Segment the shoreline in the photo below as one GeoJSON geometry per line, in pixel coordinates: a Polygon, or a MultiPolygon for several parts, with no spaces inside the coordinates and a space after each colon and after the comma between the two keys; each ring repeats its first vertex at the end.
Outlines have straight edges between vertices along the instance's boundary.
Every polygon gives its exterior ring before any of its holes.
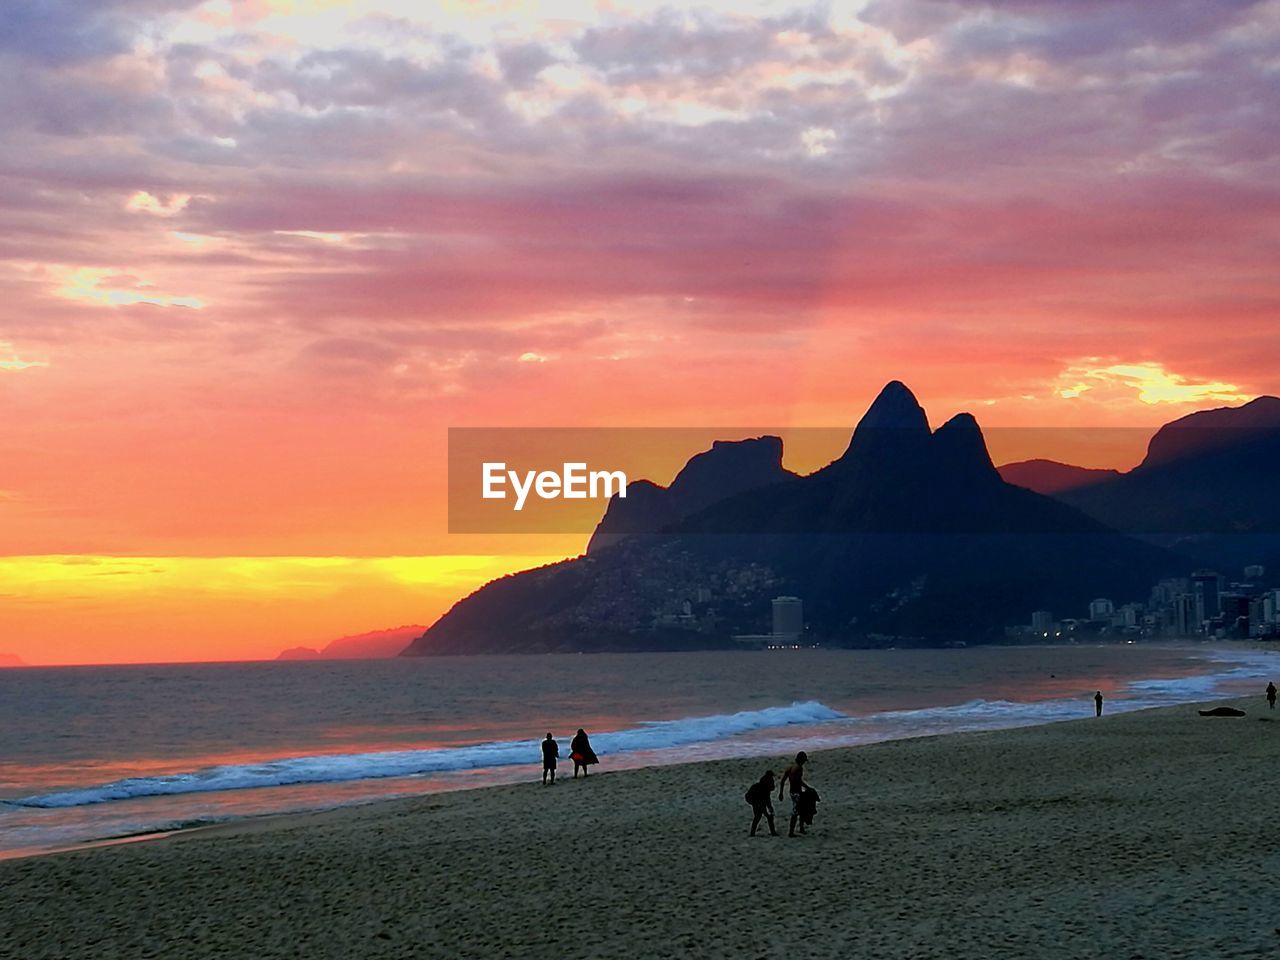
{"type": "MultiPolygon", "coordinates": [[[[361,810],[441,796],[514,787],[536,778],[536,765],[528,765],[529,774],[524,774],[525,764],[497,768],[493,771],[522,771],[507,778],[499,776],[487,783],[473,784],[464,781],[415,793],[405,792],[285,809],[229,814],[219,818],[157,819],[153,826],[141,824],[135,829],[77,840],[60,841],[48,847],[32,846],[0,851],[0,862],[74,853],[110,846],[180,839],[213,831],[224,832],[266,823],[286,822],[293,818],[309,818],[335,812],[361,810]]],[[[1081,704],[1078,716],[1010,720],[1008,726],[974,727],[927,733],[894,733],[885,738],[832,744],[829,740],[811,743],[804,739],[803,724],[795,729],[797,749],[802,746],[810,752],[863,748],[879,743],[963,735],[967,733],[1012,730],[1070,722],[1092,713],[1092,704],[1081,704]]],[[[772,756],[768,752],[656,762],[647,758],[634,765],[628,762],[629,750],[606,757],[606,764],[617,763],[611,769],[598,771],[593,776],[609,775],[653,768],[683,767],[705,763],[753,761],[772,756]]],[[[1209,647],[1203,662],[1232,663],[1231,650],[1209,647]],[[1213,654],[1221,650],[1228,657],[1219,661],[1213,654]]],[[[1136,712],[1124,708],[1129,699],[1108,700],[1108,709],[1121,713],[1136,712]]],[[[1275,653],[1270,648],[1255,644],[1241,645],[1255,652],[1275,653]]],[[[1184,649],[1184,643],[1161,644],[1162,649],[1184,649]]],[[[1137,712],[1167,708],[1167,705],[1137,707],[1137,712]]],[[[1232,694],[1223,691],[1214,701],[1231,699],[1232,694]]],[[[964,709],[968,703],[958,703],[942,709],[964,709]]],[[[778,727],[776,733],[785,736],[788,727],[778,727]]],[[[1027,701],[1025,706],[1037,706],[1041,701],[1027,701]]],[[[374,783],[383,778],[373,777],[368,782],[374,783]]],[[[862,715],[851,715],[848,719],[859,719],[862,715]]],[[[1064,649],[1076,646],[1057,644],[1064,649]]],[[[386,779],[401,780],[397,775],[386,779]]],[[[890,710],[888,716],[901,712],[890,710]]],[[[874,712],[863,719],[879,715],[874,712]]],[[[236,792],[253,793],[251,789],[236,792]]]]}
{"type": "MultiPolygon", "coordinates": [[[[0,863],[63,855],[123,845],[166,841],[179,842],[210,835],[234,835],[241,832],[252,833],[300,826],[330,817],[363,814],[375,817],[381,812],[391,813],[399,806],[411,806],[433,798],[519,789],[531,784],[540,786],[537,765],[530,763],[528,779],[470,786],[463,785],[416,794],[369,798],[331,806],[230,816],[222,820],[185,825],[162,825],[155,828],[96,838],[45,850],[21,851],[0,851],[0,863]]],[[[861,750],[886,745],[1005,733],[1097,720],[1087,715],[1082,704],[1082,716],[1069,719],[1046,719],[1038,722],[981,730],[961,730],[903,736],[833,747],[807,747],[811,756],[861,750]]],[[[648,764],[596,771],[591,778],[620,776],[658,770],[676,770],[710,765],[756,763],[773,759],[780,768],[787,760],[763,753],[740,756],[648,764]]],[[[1108,715],[1106,719],[1163,711],[1197,708],[1206,705],[1235,705],[1243,700],[1235,695],[1199,701],[1122,711],[1108,715]]],[[[557,786],[567,781],[558,778],[557,786]]]]}
{"type": "MultiPolygon", "coordinates": [[[[0,862],[0,916],[17,954],[26,958],[276,956],[583,957],[900,957],[1259,956],[1274,953],[1278,920],[1269,891],[1280,857],[1274,853],[1270,772],[1280,760],[1280,718],[1258,697],[1239,697],[1003,730],[934,735],[814,752],[809,777],[823,797],[812,832],[805,838],[746,837],[751,813],[741,794],[760,773],[761,758],[721,760],[603,773],[549,787],[527,782],[193,828],[166,838],[0,862]],[[1243,706],[1246,718],[1201,718],[1195,712],[1204,704],[1243,706]]],[[[786,804],[774,801],[784,835],[786,804]]]]}

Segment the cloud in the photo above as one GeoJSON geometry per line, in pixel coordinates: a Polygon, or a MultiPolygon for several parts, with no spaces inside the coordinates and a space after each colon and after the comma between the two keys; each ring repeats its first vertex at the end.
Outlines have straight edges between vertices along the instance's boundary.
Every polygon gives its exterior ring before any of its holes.
{"type": "Polygon", "coordinates": [[[573,49],[582,62],[601,71],[611,80],[630,81],[645,80],[673,74],[706,79],[731,74],[750,64],[781,55],[780,33],[811,25],[802,14],[774,19],[722,19],[693,12],[681,13],[665,9],[648,19],[639,18],[623,23],[588,29],[573,41],[573,49]]]}
{"type": "Polygon", "coordinates": [[[34,368],[48,367],[49,363],[45,360],[25,360],[20,357],[12,343],[5,341],[0,341],[0,371],[21,371],[34,368]]]}
{"type": "Polygon", "coordinates": [[[115,272],[109,268],[93,267],[65,267],[56,269],[61,278],[56,294],[66,299],[101,306],[117,307],[144,304],[154,306],[202,309],[206,303],[198,297],[167,294],[156,290],[152,283],[132,275],[115,272]]]}
{"type": "Polygon", "coordinates": [[[953,7],[976,16],[963,22],[954,33],[959,46],[989,52],[1030,51],[1060,62],[1102,58],[1117,52],[1152,46],[1169,47],[1198,44],[1240,23],[1249,12],[1266,6],[1268,0],[1219,0],[1209,3],[1198,0],[1171,0],[1158,6],[1136,0],[1107,3],[1080,2],[1054,3],[1049,0],[1020,0],[1000,6],[1001,17],[982,16],[994,8],[988,0],[959,0],[953,7]]]}
{"type": "Polygon", "coordinates": [[[405,350],[377,340],[350,337],[333,337],[314,341],[299,351],[297,361],[305,367],[310,367],[329,376],[361,376],[374,373],[385,373],[404,358],[405,350]]]}
{"type": "Polygon", "coordinates": [[[1056,392],[1063,399],[1073,399],[1087,395],[1096,400],[1127,394],[1134,395],[1144,404],[1157,405],[1201,404],[1210,401],[1238,404],[1254,399],[1254,395],[1243,391],[1235,384],[1189,378],[1167,370],[1162,364],[1154,362],[1124,363],[1109,362],[1103,367],[1098,358],[1090,358],[1067,367],[1059,376],[1056,392]]]}
{"type": "Polygon", "coordinates": [[[143,23],[161,15],[195,7],[201,0],[6,0],[0,11],[0,55],[8,55],[57,67],[114,56],[128,51],[143,23]]]}
{"type": "Polygon", "coordinates": [[[496,53],[505,81],[513,88],[518,90],[527,88],[538,76],[540,72],[558,61],[556,56],[541,43],[527,42],[500,47],[496,53]]]}
{"type": "Polygon", "coordinates": [[[146,191],[137,191],[129,197],[126,203],[126,209],[132,212],[142,212],[161,217],[172,217],[182,212],[192,198],[189,194],[171,194],[163,200],[146,191]]]}
{"type": "Polygon", "coordinates": [[[0,300],[6,304],[0,358],[5,405],[0,457],[19,472],[5,487],[50,492],[47,512],[29,512],[12,541],[133,551],[138,541],[232,550],[247,536],[257,549],[379,551],[431,537],[438,456],[423,422],[735,422],[784,414],[796,422],[847,423],[884,380],[901,375],[940,409],[982,392],[1006,419],[1154,421],[1167,412],[1280,389],[1274,368],[1280,166],[1273,7],[1243,3],[871,2],[859,13],[841,5],[705,4],[691,12],[585,4],[554,18],[534,5],[471,5],[465,18],[390,4],[248,4],[186,12],[179,3],[24,1],[4,7],[0,44],[0,300]],[[333,483],[357,510],[335,519],[333,483]],[[14,454],[39,446],[39,464],[14,454]],[[35,24],[36,9],[65,15],[35,24]],[[336,454],[358,440],[361,458],[336,454]]]}

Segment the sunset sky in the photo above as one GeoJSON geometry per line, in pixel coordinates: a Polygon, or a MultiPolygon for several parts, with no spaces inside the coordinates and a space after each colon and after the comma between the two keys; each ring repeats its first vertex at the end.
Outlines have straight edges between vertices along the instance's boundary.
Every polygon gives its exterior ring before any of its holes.
{"type": "MultiPolygon", "coordinates": [[[[37,663],[250,658],[400,623],[429,623],[463,593],[493,575],[580,551],[585,536],[500,538],[446,532],[446,429],[461,426],[851,426],[886,380],[907,381],[936,423],[967,409],[985,426],[1151,428],[1188,412],[1280,392],[1276,347],[1280,298],[1280,1],[907,0],[842,3],[428,2],[381,0],[5,0],[0,13],[0,651],[37,663]]],[[[1066,456],[1046,429],[1041,456],[1066,456]]],[[[1104,465],[1130,467],[1141,446],[1104,465]]]]}

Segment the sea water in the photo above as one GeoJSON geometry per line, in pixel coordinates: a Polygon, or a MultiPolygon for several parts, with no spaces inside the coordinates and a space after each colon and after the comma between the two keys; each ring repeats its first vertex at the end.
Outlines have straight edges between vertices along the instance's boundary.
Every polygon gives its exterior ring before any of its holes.
{"type": "Polygon", "coordinates": [[[796,650],[670,654],[622,654],[46,668],[0,670],[0,856],[20,855],[270,813],[319,809],[386,798],[541,778],[539,741],[549,731],[559,738],[562,758],[577,728],[587,729],[604,771],[725,757],[769,756],[775,765],[796,752],[916,736],[1013,727],[1092,716],[1094,690],[1102,690],[1109,713],[1259,692],[1280,670],[1277,653],[1240,646],[1114,644],[903,651],[796,650]]]}

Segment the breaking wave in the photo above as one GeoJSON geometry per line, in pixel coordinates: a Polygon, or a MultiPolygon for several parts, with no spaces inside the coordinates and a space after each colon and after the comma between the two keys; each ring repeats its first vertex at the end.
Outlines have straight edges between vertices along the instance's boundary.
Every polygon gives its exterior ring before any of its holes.
{"type": "MultiPolygon", "coordinates": [[[[325,754],[285,758],[249,764],[224,765],[183,773],[126,779],[11,801],[15,805],[40,808],[65,808],[152,796],[166,796],[306,784],[333,783],[538,763],[540,755],[537,739],[483,743],[459,747],[348,754],[325,754]]],[[[600,755],[656,750],[705,743],[772,728],[816,724],[841,719],[844,715],[814,700],[738,713],[646,722],[636,727],[593,735],[592,744],[600,755]]]]}

